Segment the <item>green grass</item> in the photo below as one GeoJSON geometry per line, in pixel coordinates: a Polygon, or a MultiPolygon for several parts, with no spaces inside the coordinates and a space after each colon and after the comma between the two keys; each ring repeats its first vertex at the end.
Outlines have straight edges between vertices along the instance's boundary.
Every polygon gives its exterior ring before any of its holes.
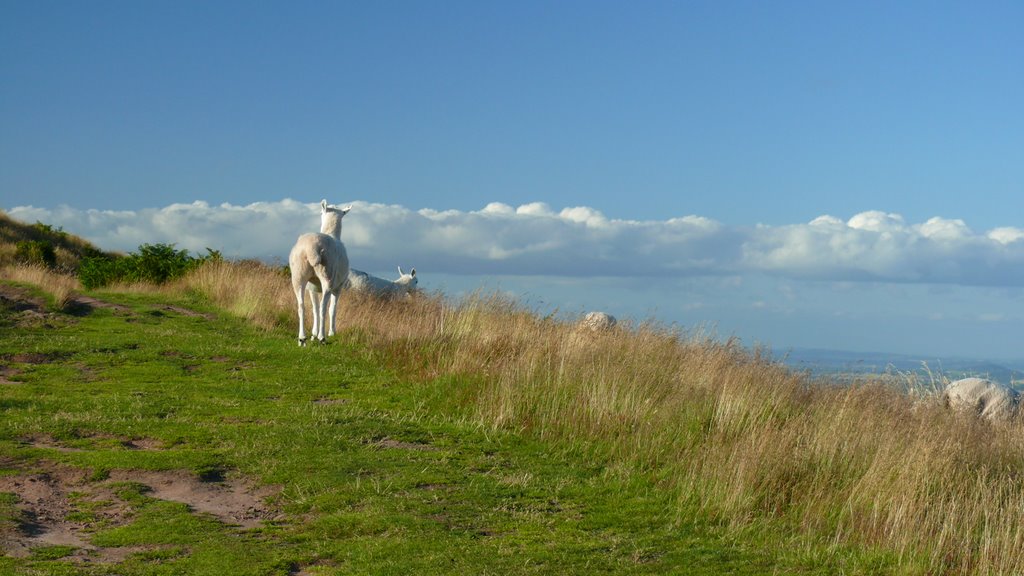
{"type": "MultiPolygon", "coordinates": [[[[323,574],[877,574],[894,573],[895,558],[863,549],[793,549],[769,527],[736,532],[710,521],[698,502],[681,505],[673,491],[662,489],[657,474],[622,474],[595,449],[546,441],[530,435],[480,425],[472,412],[481,376],[408,378],[388,368],[357,330],[346,331],[326,346],[296,347],[290,335],[259,330],[194,298],[172,302],[206,315],[194,317],[166,307],[168,297],[107,292],[99,297],[129,307],[129,311],[101,308],[59,324],[3,327],[0,360],[18,372],[0,387],[0,473],[10,475],[61,465],[82,470],[83,481],[70,489],[68,520],[79,524],[92,552],[65,546],[40,546],[29,557],[0,557],[0,573],[23,574],[323,574]],[[252,530],[242,530],[176,502],[158,499],[138,483],[112,482],[110,473],[120,470],[182,470],[211,481],[240,477],[276,489],[270,503],[277,516],[252,530]],[[126,509],[117,521],[103,518],[111,499],[126,509]],[[48,361],[28,363],[12,360],[28,352],[48,361]],[[107,489],[107,500],[96,501],[81,494],[107,489]],[[125,443],[144,440],[157,449],[132,449],[125,443]],[[126,553],[107,561],[101,552],[119,549],[126,553]]],[[[11,534],[17,519],[14,494],[0,492],[0,538],[11,534]]]]}

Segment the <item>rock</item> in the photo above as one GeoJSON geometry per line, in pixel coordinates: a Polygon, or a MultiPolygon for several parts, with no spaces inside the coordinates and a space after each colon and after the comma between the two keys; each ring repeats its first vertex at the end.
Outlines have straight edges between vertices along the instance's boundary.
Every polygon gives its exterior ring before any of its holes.
{"type": "Polygon", "coordinates": [[[581,328],[593,331],[598,331],[609,330],[617,324],[616,318],[604,312],[594,311],[585,315],[578,325],[581,328]]]}

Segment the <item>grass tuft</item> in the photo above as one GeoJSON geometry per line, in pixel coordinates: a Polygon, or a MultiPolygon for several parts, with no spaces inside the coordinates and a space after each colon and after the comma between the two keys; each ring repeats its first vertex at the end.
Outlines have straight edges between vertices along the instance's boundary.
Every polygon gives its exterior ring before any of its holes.
{"type": "Polygon", "coordinates": [[[40,264],[31,265],[9,265],[0,267],[0,280],[31,284],[37,286],[49,295],[52,300],[52,306],[56,311],[68,310],[81,289],[81,285],[73,275],[66,274],[40,264]]]}

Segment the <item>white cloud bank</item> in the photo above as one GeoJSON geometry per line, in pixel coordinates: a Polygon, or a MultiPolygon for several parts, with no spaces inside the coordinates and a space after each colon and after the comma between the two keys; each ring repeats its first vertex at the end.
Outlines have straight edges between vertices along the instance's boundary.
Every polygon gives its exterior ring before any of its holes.
{"type": "MultiPolygon", "coordinates": [[[[356,201],[344,222],[343,237],[354,265],[367,270],[390,270],[399,265],[448,274],[677,277],[757,272],[800,279],[1005,286],[1024,286],[1024,229],[1004,227],[977,234],[960,219],[933,218],[921,224],[907,223],[900,215],[874,211],[861,213],[847,220],[825,215],[803,225],[734,227],[697,215],[653,221],[616,220],[590,207],[570,207],[557,211],[540,202],[515,207],[494,202],[477,211],[438,211],[356,201]]],[[[60,226],[109,250],[133,251],[142,243],[168,243],[202,254],[208,246],[230,256],[284,261],[296,236],[319,228],[319,205],[287,199],[278,202],[212,206],[204,201],[136,211],[81,210],[63,206],[54,209],[18,207],[6,211],[16,219],[60,226]]]]}

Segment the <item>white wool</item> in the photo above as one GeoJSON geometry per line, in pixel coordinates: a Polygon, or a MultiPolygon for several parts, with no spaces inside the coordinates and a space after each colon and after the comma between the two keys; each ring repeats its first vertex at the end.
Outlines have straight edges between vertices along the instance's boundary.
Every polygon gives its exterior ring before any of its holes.
{"type": "Polygon", "coordinates": [[[1019,393],[1004,385],[983,378],[965,378],[950,383],[944,391],[943,396],[949,406],[959,409],[974,411],[986,419],[1003,419],[1012,417],[1016,412],[1019,399],[1019,393]]]}
{"type": "Polygon", "coordinates": [[[405,273],[398,266],[399,277],[395,280],[388,280],[355,269],[351,269],[348,276],[349,286],[351,290],[380,297],[390,297],[400,295],[407,295],[413,293],[416,289],[418,282],[415,267],[409,273],[405,273]]]}
{"type": "MultiPolygon", "coordinates": [[[[416,291],[418,282],[415,267],[408,273],[404,273],[399,265],[399,278],[393,281],[377,277],[355,269],[350,269],[348,275],[345,288],[353,292],[370,295],[380,298],[388,298],[403,296],[409,297],[416,291]]],[[[314,282],[310,282],[307,287],[314,307],[319,305],[321,293],[318,285],[314,282]]],[[[314,316],[313,331],[316,334],[318,326],[317,320],[314,316]]]]}
{"type": "Polygon", "coordinates": [[[334,334],[337,299],[342,288],[346,285],[349,271],[349,262],[346,249],[341,241],[342,219],[349,211],[350,207],[340,209],[327,204],[326,200],[321,201],[321,232],[304,234],[299,237],[289,256],[289,263],[293,290],[296,296],[299,325],[298,337],[300,346],[305,344],[306,336],[304,322],[304,299],[307,285],[314,286],[329,297],[312,300],[313,310],[313,326],[312,337],[322,341],[334,334]],[[329,324],[324,320],[329,317],[329,324]]]}

